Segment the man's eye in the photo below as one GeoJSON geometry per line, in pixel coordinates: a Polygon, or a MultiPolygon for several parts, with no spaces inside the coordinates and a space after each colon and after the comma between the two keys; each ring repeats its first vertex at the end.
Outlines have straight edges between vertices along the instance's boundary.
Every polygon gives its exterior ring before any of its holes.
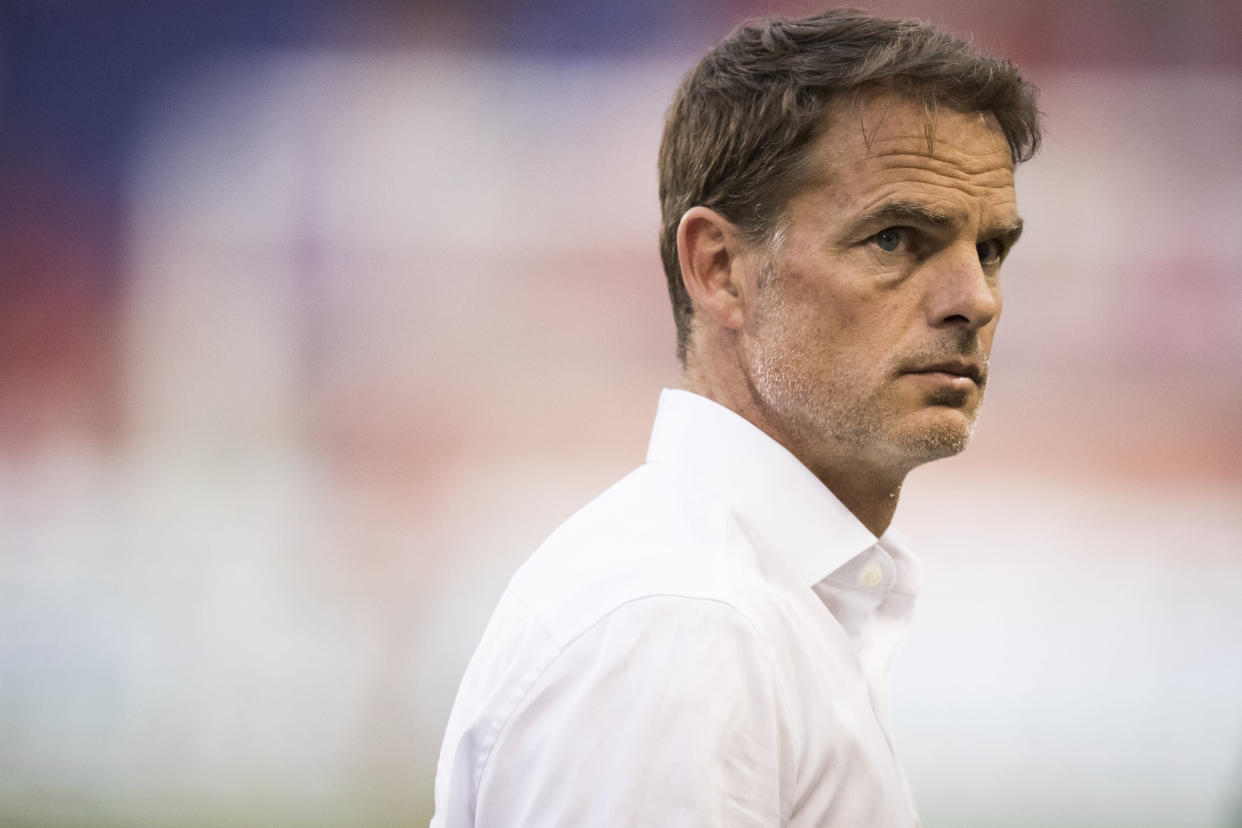
{"type": "Polygon", "coordinates": [[[879,232],[872,237],[872,241],[882,250],[886,252],[895,252],[901,244],[904,238],[904,234],[902,230],[897,228],[889,228],[879,232]]]}
{"type": "Polygon", "coordinates": [[[999,263],[1004,253],[1004,249],[1001,243],[996,240],[990,240],[978,243],[976,247],[981,265],[990,265],[999,263]]]}

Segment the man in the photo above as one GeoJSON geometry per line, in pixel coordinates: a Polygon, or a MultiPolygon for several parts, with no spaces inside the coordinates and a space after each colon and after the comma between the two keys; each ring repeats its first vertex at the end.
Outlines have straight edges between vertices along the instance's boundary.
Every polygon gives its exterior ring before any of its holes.
{"type": "Polygon", "coordinates": [[[987,379],[988,356],[1001,307],[1000,266],[1022,230],[1013,188],[1013,164],[1032,155],[1040,136],[1033,90],[1009,63],[980,55],[958,39],[920,24],[835,11],[800,20],[770,21],[741,28],[708,54],[684,80],[668,113],[660,160],[663,259],[674,307],[685,388],[662,394],[646,463],[562,525],[513,577],[468,668],[450,719],[437,774],[435,826],[908,826],[917,823],[905,779],[890,744],[886,684],[890,657],[907,632],[920,566],[891,522],[904,476],[920,463],[959,452],[969,439],[987,379]]]}

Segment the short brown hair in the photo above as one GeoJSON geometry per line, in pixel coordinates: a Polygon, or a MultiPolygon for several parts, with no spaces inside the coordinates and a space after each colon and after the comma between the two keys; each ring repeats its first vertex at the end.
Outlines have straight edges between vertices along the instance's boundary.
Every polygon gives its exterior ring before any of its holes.
{"type": "Polygon", "coordinates": [[[682,214],[698,204],[718,211],[755,242],[770,237],[800,183],[799,169],[810,146],[826,127],[822,117],[829,103],[842,93],[873,88],[893,88],[917,97],[931,112],[939,103],[961,112],[991,112],[1005,134],[1015,163],[1031,158],[1041,139],[1036,87],[1023,79],[1012,62],[988,56],[954,35],[916,20],[880,19],[854,9],[838,9],[799,19],[770,19],[745,23],[708,53],[684,78],[667,112],[659,159],[662,220],[660,246],[677,328],[677,356],[684,364],[693,309],[679,267],[676,236],[682,214]]]}

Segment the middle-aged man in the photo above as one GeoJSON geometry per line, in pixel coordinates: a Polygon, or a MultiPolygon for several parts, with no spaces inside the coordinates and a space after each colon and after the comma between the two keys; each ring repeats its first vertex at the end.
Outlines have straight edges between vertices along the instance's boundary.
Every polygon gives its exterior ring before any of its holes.
{"type": "Polygon", "coordinates": [[[662,394],[646,463],[561,525],[512,578],[467,670],[449,721],[437,774],[435,826],[910,826],[918,820],[891,744],[886,688],[889,663],[908,626],[921,568],[891,523],[903,479],[916,465],[961,451],[970,437],[988,374],[988,357],[1001,307],[1000,268],[1022,229],[1013,186],[1014,164],[1031,156],[1040,140],[1035,91],[1011,66],[923,24],[836,10],[800,20],[775,20],[742,27],[711,51],[685,78],[669,110],[660,156],[661,248],[674,308],[685,389],[662,394]]]}

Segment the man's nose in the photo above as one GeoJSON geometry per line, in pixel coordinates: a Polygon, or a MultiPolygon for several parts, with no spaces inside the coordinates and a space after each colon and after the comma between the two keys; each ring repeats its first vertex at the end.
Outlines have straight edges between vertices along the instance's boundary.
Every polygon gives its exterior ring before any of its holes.
{"type": "Polygon", "coordinates": [[[980,262],[978,251],[974,243],[960,243],[944,250],[939,254],[927,286],[926,301],[930,325],[935,327],[954,326],[974,330],[984,327],[1000,313],[1002,299],[998,276],[994,269],[990,274],[980,262]]]}

